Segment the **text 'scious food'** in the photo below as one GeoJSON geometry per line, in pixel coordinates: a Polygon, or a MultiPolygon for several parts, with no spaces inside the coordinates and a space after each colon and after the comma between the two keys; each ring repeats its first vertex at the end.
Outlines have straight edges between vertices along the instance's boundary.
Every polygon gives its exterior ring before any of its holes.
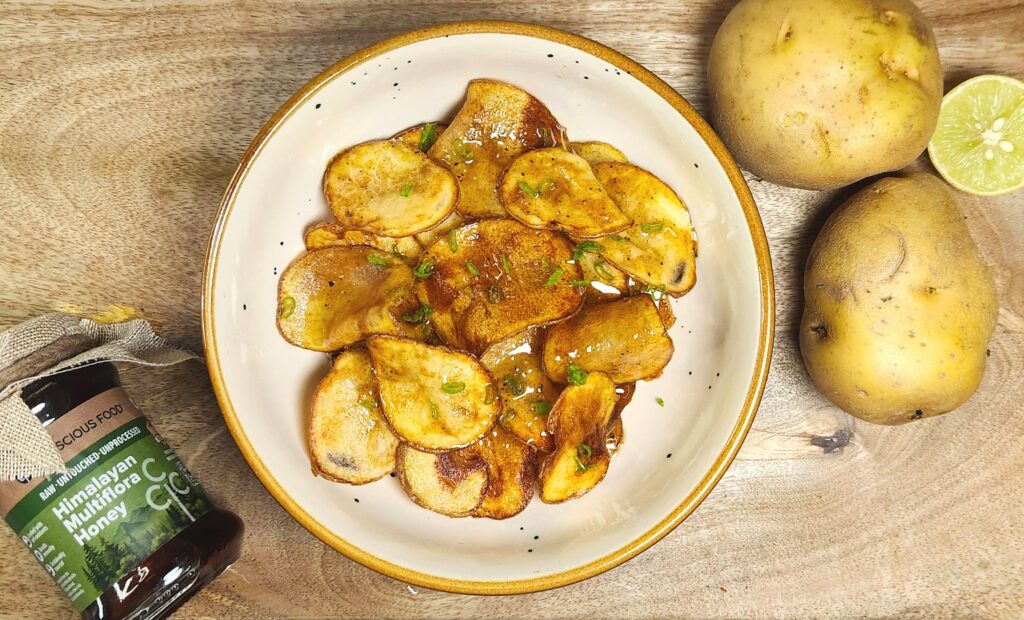
{"type": "Polygon", "coordinates": [[[470,82],[464,103],[449,124],[433,121],[400,131],[390,139],[350,146],[329,161],[324,177],[324,195],[335,219],[316,224],[304,234],[306,252],[280,275],[277,324],[284,339],[297,346],[333,354],[332,367],[314,393],[309,416],[310,456],[314,473],[331,481],[362,485],[392,473],[412,502],[450,517],[510,518],[524,511],[535,494],[548,504],[585,496],[603,480],[626,435],[622,413],[633,397],[635,382],[658,377],[675,352],[667,330],[676,321],[669,299],[687,293],[695,285],[697,246],[690,212],[671,188],[654,175],[629,163],[623,152],[605,142],[570,142],[550,111],[532,95],[512,85],[489,79],[470,82]]]}

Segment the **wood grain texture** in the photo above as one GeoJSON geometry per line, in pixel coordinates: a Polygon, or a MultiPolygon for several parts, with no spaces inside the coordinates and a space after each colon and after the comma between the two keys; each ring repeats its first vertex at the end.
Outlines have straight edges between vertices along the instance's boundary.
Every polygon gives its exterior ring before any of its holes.
{"type": "MultiPolygon", "coordinates": [[[[1024,415],[1024,193],[989,200],[959,196],[970,226],[996,276],[1002,307],[984,382],[976,395],[957,413],[897,428],[869,426],[837,410],[808,383],[796,345],[802,266],[815,232],[849,189],[834,194],[791,190],[748,177],[767,229],[777,280],[778,331],[769,386],[749,439],[724,479],[695,513],[653,549],[602,576],[554,591],[513,597],[467,597],[413,588],[363,568],[325,546],[294,522],[259,485],[226,432],[202,365],[124,372],[126,385],[220,504],[238,512],[250,527],[242,560],[182,609],[177,617],[269,618],[454,616],[459,617],[740,617],[1022,617],[1024,609],[1024,415]]],[[[370,0],[366,2],[53,2],[30,0],[0,4],[0,326],[53,309],[104,310],[115,304],[141,308],[174,342],[200,349],[199,294],[204,251],[219,199],[247,143],[287,96],[326,66],[362,46],[408,29],[459,19],[516,19],[563,28],[606,43],[643,63],[705,112],[704,66],[713,33],[734,1],[562,2],[370,0]]],[[[1024,4],[1009,0],[920,0],[939,39],[948,87],[974,74],[995,72],[1024,77],[1024,4]]],[[[0,535],[0,617],[74,618],[69,605],[5,527],[0,535]]]]}

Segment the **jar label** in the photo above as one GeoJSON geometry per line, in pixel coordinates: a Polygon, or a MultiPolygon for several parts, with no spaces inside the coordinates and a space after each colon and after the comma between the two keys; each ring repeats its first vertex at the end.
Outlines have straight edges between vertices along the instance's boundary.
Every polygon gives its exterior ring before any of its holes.
{"type": "Polygon", "coordinates": [[[171,449],[160,438],[120,386],[101,393],[46,426],[69,471],[42,479],[0,481],[0,513],[80,612],[157,549],[212,508],[211,501],[171,449]]]}

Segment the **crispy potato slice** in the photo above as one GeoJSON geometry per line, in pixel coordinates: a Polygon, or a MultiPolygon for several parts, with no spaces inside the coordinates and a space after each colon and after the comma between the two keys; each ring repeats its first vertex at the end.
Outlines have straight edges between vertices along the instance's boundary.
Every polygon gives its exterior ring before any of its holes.
{"type": "Polygon", "coordinates": [[[540,358],[540,340],[538,330],[531,328],[489,347],[480,359],[496,379],[498,394],[503,402],[503,413],[498,423],[524,443],[542,452],[549,452],[553,446],[551,438],[546,432],[547,415],[562,389],[547,377],[543,370],[540,358]]]}
{"type": "Polygon", "coordinates": [[[452,517],[463,517],[471,515],[482,504],[488,485],[488,476],[486,464],[474,447],[437,454],[418,450],[406,444],[399,444],[396,459],[396,472],[401,485],[411,499],[424,508],[452,517]]]}
{"type": "Polygon", "coordinates": [[[429,451],[440,451],[464,447],[480,439],[494,424],[501,412],[502,403],[494,394],[493,379],[485,367],[468,354],[403,338],[388,336],[375,336],[367,339],[367,347],[379,385],[380,398],[384,415],[398,436],[418,449],[429,451]]]}
{"type": "Polygon", "coordinates": [[[524,153],[511,162],[499,181],[499,195],[503,206],[508,213],[528,226],[535,228],[557,228],[575,237],[588,238],[598,237],[624,230],[632,224],[632,219],[623,212],[610,197],[585,159],[561,148],[543,148],[524,153]]]}
{"type": "Polygon", "coordinates": [[[410,304],[413,276],[411,269],[396,258],[366,246],[329,246],[306,253],[290,265],[281,275],[278,294],[277,324],[280,332],[287,341],[303,348],[318,351],[333,351],[361,340],[370,333],[404,333],[404,327],[393,321],[384,321],[393,308],[400,310],[410,304]]]}
{"type": "Polygon", "coordinates": [[[608,301],[623,297],[629,289],[629,282],[627,276],[620,270],[608,262],[597,252],[583,252],[577,260],[582,270],[583,278],[586,282],[584,305],[591,305],[608,301]]]}
{"type": "Polygon", "coordinates": [[[656,287],[662,287],[670,294],[677,297],[689,291],[696,283],[696,267],[697,245],[692,220],[686,207],[670,187],[650,172],[630,164],[609,162],[595,165],[594,172],[612,200],[633,220],[633,225],[616,235],[626,242],[617,242],[605,237],[599,241],[607,247],[603,255],[607,260],[638,280],[656,287]]]}
{"type": "Polygon", "coordinates": [[[628,160],[622,152],[615,147],[607,143],[598,141],[589,141],[585,142],[572,142],[570,146],[571,150],[582,157],[592,166],[599,163],[610,162],[628,163],[628,160]]]}
{"type": "Polygon", "coordinates": [[[552,380],[563,384],[567,382],[567,367],[571,362],[583,370],[607,373],[615,382],[622,383],[658,377],[674,353],[672,340],[667,336],[665,327],[651,296],[639,295],[588,307],[573,317],[548,329],[542,352],[545,371],[552,380]]]}
{"type": "Polygon", "coordinates": [[[400,258],[409,265],[417,265],[419,257],[422,252],[422,247],[414,237],[384,237],[357,230],[346,230],[336,223],[322,222],[310,228],[305,234],[304,241],[307,251],[330,246],[343,246],[360,245],[372,247],[400,258]]]}
{"type": "Polygon", "coordinates": [[[328,203],[340,225],[347,229],[354,229],[389,237],[402,237],[427,230],[441,221],[453,210],[458,199],[458,187],[454,174],[416,149],[405,144],[385,140],[356,145],[340,152],[329,163],[324,174],[323,190],[328,203]]]}
{"type": "Polygon", "coordinates": [[[380,413],[377,391],[377,382],[371,368],[368,353],[363,349],[349,349],[336,356],[331,370],[320,383],[313,398],[309,423],[309,441],[313,473],[331,480],[352,484],[362,484],[374,481],[394,470],[398,440],[380,413]]]}
{"type": "Polygon", "coordinates": [[[479,355],[492,344],[532,326],[541,325],[564,318],[576,312],[582,304],[583,290],[569,283],[582,277],[580,267],[571,261],[572,247],[564,237],[554,232],[530,229],[510,219],[480,220],[456,229],[453,234],[437,240],[424,251],[423,262],[433,266],[433,274],[417,283],[416,292],[421,302],[433,307],[432,324],[444,342],[479,355]]]}
{"type": "Polygon", "coordinates": [[[426,231],[416,234],[415,238],[424,248],[433,243],[436,239],[446,236],[451,230],[464,224],[467,220],[456,211],[452,211],[444,220],[434,227],[426,231]]]}
{"type": "Polygon", "coordinates": [[[606,444],[606,436],[618,397],[615,391],[615,384],[608,376],[600,372],[591,372],[583,385],[568,385],[556,402],[549,416],[548,430],[554,438],[555,451],[546,457],[540,472],[541,499],[546,503],[560,503],[586,494],[603,479],[607,471],[610,459],[606,444]]]}
{"type": "Polygon", "coordinates": [[[430,149],[437,140],[437,139],[446,129],[448,125],[438,122],[430,122],[412,127],[401,132],[392,137],[393,141],[400,142],[412,147],[424,153],[428,153],[430,149]]]}
{"type": "Polygon", "coordinates": [[[468,83],[465,102],[449,126],[440,136],[429,152],[430,156],[447,165],[457,175],[460,189],[460,199],[456,209],[468,218],[500,217],[506,215],[495,190],[499,176],[513,158],[530,149],[565,144],[564,130],[546,107],[530,94],[510,84],[488,79],[476,79],[468,83]]]}
{"type": "Polygon", "coordinates": [[[488,480],[482,502],[473,512],[473,516],[495,519],[505,519],[513,516],[525,509],[533,495],[537,473],[537,460],[532,449],[521,442],[514,436],[499,425],[494,427],[481,441],[467,449],[477,451],[486,466],[488,480]]]}

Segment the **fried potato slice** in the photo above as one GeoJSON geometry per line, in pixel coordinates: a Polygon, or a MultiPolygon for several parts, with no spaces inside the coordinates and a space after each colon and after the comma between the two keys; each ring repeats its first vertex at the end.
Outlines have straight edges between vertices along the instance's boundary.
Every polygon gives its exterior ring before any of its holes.
{"type": "Polygon", "coordinates": [[[396,473],[402,487],[411,499],[424,508],[452,517],[464,517],[473,514],[484,500],[484,495],[488,487],[488,476],[486,464],[474,447],[436,454],[418,450],[407,444],[400,444],[397,450],[396,463],[396,473]]]}
{"type": "Polygon", "coordinates": [[[342,228],[359,230],[387,237],[402,237],[427,230],[444,219],[454,208],[459,196],[456,178],[450,171],[415,148],[402,143],[385,140],[360,144],[341,151],[328,163],[323,180],[323,190],[328,204],[342,228]]]}
{"type": "Polygon", "coordinates": [[[516,219],[533,228],[560,229],[574,237],[587,238],[599,237],[624,230],[632,224],[632,219],[623,212],[609,196],[586,160],[580,156],[560,148],[544,148],[526,152],[513,160],[500,178],[498,191],[503,208],[516,219]]]}
{"type": "Polygon", "coordinates": [[[549,415],[548,430],[554,438],[555,450],[544,459],[540,474],[541,500],[546,503],[559,503],[584,495],[597,485],[605,476],[610,460],[606,444],[606,436],[618,397],[615,391],[615,384],[608,376],[600,372],[591,372],[583,385],[569,385],[561,394],[549,415]]]}
{"type": "Polygon", "coordinates": [[[334,481],[358,485],[374,481],[395,469],[395,454],[399,442],[380,413],[377,391],[377,381],[372,371],[368,354],[364,349],[348,349],[335,357],[331,371],[319,383],[312,402],[309,424],[309,440],[312,468],[315,474],[334,481]]]}
{"type": "Polygon", "coordinates": [[[322,222],[311,227],[304,236],[304,241],[307,251],[330,246],[345,246],[360,245],[372,247],[400,258],[408,264],[416,265],[423,248],[414,237],[385,237],[357,230],[346,230],[336,223],[328,222],[322,222]]]}
{"type": "Polygon", "coordinates": [[[541,147],[562,145],[566,142],[563,129],[547,108],[537,99],[522,89],[503,82],[486,79],[476,79],[468,83],[465,101],[447,129],[443,132],[429,152],[430,156],[445,164],[456,174],[460,189],[460,198],[457,208],[462,215],[469,218],[502,217],[505,213],[496,191],[499,176],[513,158],[528,150],[541,147]]]}
{"type": "Polygon", "coordinates": [[[392,137],[393,141],[403,143],[416,149],[424,153],[428,153],[430,149],[434,144],[439,136],[447,129],[447,125],[439,122],[430,122],[412,127],[401,132],[392,137]]]}
{"type": "Polygon", "coordinates": [[[404,333],[404,328],[393,320],[385,322],[393,308],[397,310],[409,306],[414,278],[411,269],[396,258],[366,246],[329,246],[306,253],[290,265],[280,276],[278,296],[277,323],[279,331],[288,342],[306,349],[329,352],[354,343],[371,333],[404,333]]]}
{"type": "Polygon", "coordinates": [[[489,347],[480,360],[496,379],[498,395],[503,402],[503,413],[498,423],[524,443],[542,452],[549,452],[553,446],[551,438],[546,431],[548,413],[562,389],[544,374],[540,358],[540,340],[538,330],[531,328],[489,347]]]}
{"type": "Polygon", "coordinates": [[[672,340],[667,336],[665,327],[651,296],[639,295],[588,307],[573,317],[548,329],[542,351],[543,365],[548,376],[557,383],[567,383],[567,367],[572,364],[584,371],[598,371],[608,374],[614,382],[622,383],[658,377],[674,353],[672,340]]]}
{"type": "Polygon", "coordinates": [[[473,516],[495,519],[504,519],[514,516],[524,510],[533,496],[537,472],[537,459],[532,449],[521,442],[498,424],[481,441],[466,450],[476,450],[485,464],[487,473],[487,483],[482,502],[473,512],[473,516]]]}
{"type": "Polygon", "coordinates": [[[441,451],[464,447],[482,438],[500,416],[502,404],[494,392],[493,379],[485,367],[468,354],[403,338],[388,336],[373,336],[367,340],[367,347],[378,382],[383,413],[394,431],[401,439],[419,449],[427,451],[441,451]]]}
{"type": "Polygon", "coordinates": [[[572,142],[570,146],[571,150],[582,157],[592,166],[599,163],[610,162],[628,163],[626,156],[617,148],[607,143],[598,141],[588,141],[586,142],[572,142]]]}
{"type": "Polygon", "coordinates": [[[582,277],[580,267],[571,261],[572,247],[562,235],[549,231],[530,229],[508,218],[478,221],[455,229],[451,235],[437,240],[423,252],[422,264],[432,266],[432,274],[415,285],[420,302],[433,308],[432,325],[445,343],[479,355],[492,344],[532,326],[537,326],[561,319],[575,313],[582,304],[583,291],[569,283],[582,277]]]}
{"type": "Polygon", "coordinates": [[[697,245],[693,223],[687,208],[672,189],[652,173],[630,164],[609,162],[594,165],[594,173],[611,198],[633,221],[632,226],[616,235],[626,242],[617,242],[604,237],[598,241],[607,247],[603,255],[609,261],[638,280],[656,287],[662,287],[670,294],[677,297],[689,291],[696,283],[696,267],[697,245]]]}
{"type": "Polygon", "coordinates": [[[456,211],[452,211],[445,219],[431,229],[415,235],[415,239],[425,248],[439,238],[447,235],[451,230],[464,224],[467,220],[456,211]]]}

